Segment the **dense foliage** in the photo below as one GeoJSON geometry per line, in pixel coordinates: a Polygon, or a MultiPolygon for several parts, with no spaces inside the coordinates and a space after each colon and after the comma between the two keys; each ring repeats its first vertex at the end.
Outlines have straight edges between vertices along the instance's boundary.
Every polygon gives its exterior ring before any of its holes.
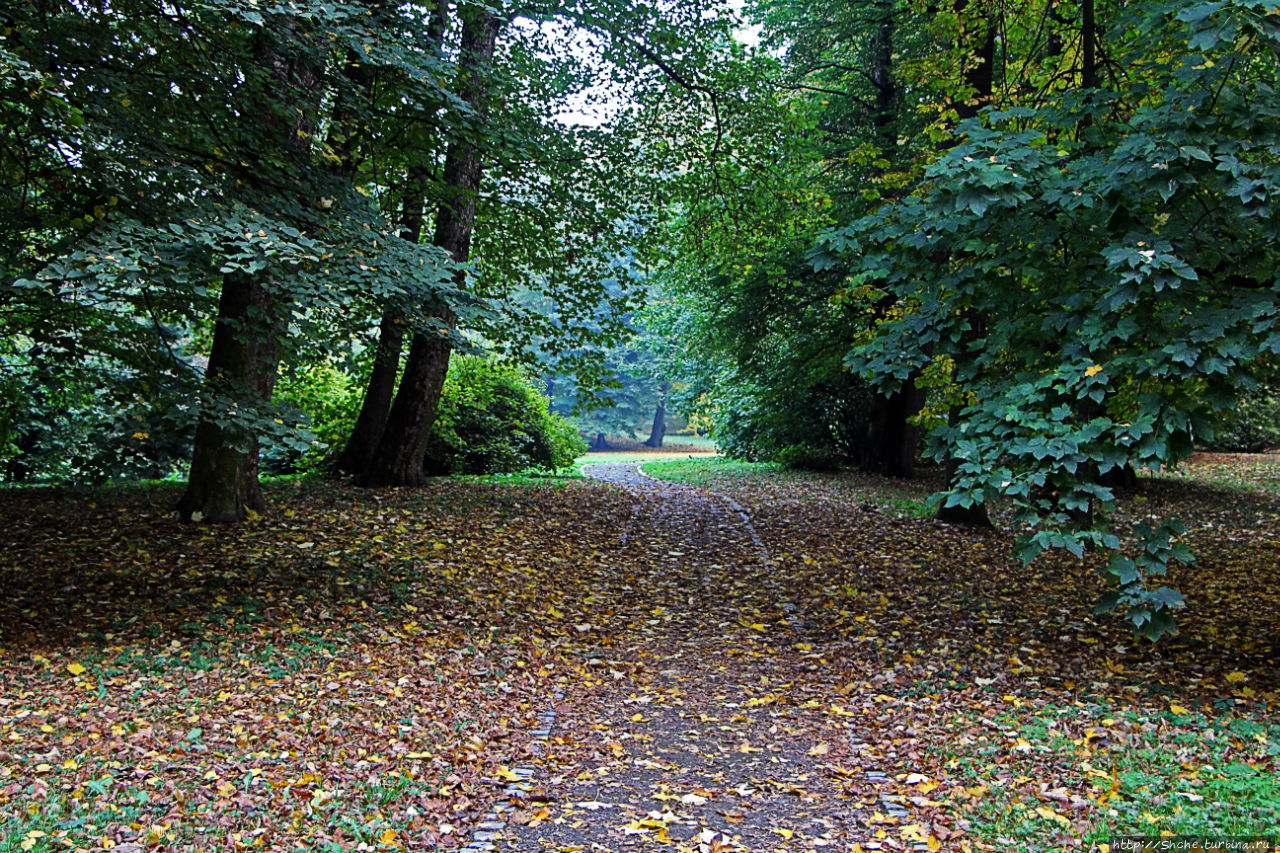
{"type": "Polygon", "coordinates": [[[426,470],[438,474],[475,474],[512,473],[531,468],[554,472],[568,468],[588,448],[571,422],[549,411],[549,398],[541,392],[525,368],[476,356],[454,356],[427,452],[426,470]]]}
{"type": "Polygon", "coordinates": [[[1203,442],[1209,449],[1231,452],[1256,453],[1280,448],[1280,387],[1271,379],[1245,391],[1238,398],[1235,406],[1219,413],[1213,425],[1212,439],[1203,442]]]}
{"type": "Polygon", "coordinates": [[[1101,561],[1113,586],[1099,606],[1122,611],[1150,639],[1171,631],[1183,597],[1158,581],[1170,563],[1191,559],[1173,519],[1154,519],[1123,532],[1109,528],[1116,480],[1174,466],[1219,428],[1229,438],[1236,398],[1280,346],[1277,239],[1271,202],[1280,187],[1280,99],[1276,90],[1279,22],[1263,3],[1032,3],[1014,9],[977,1],[945,9],[898,2],[761,2],[754,4],[767,50],[724,58],[718,127],[730,153],[699,166],[696,187],[684,200],[668,277],[695,315],[681,325],[698,344],[688,377],[721,414],[726,447],[742,456],[803,458],[839,452],[901,474],[910,431],[876,435],[904,411],[929,432],[928,453],[948,468],[948,490],[936,499],[943,516],[986,523],[989,502],[1011,507],[1027,561],[1049,548],[1111,552],[1101,561]],[[831,421],[815,417],[810,390],[849,387],[846,368],[876,389],[831,421]],[[853,429],[859,408],[873,428],[853,429]]]}
{"type": "Polygon", "coordinates": [[[1280,102],[1276,89],[1275,22],[1259,8],[1247,4],[1153,5],[1112,11],[1104,36],[1110,62],[1126,72],[1110,85],[1047,91],[1037,103],[990,109],[958,128],[962,136],[927,170],[911,195],[828,235],[814,262],[821,267],[833,256],[856,258],[857,270],[847,287],[891,294],[904,307],[853,350],[850,364],[886,385],[900,383],[942,356],[956,364],[953,380],[968,398],[957,419],[933,432],[933,453],[960,460],[948,505],[971,506],[999,496],[1011,500],[1028,532],[1022,543],[1025,559],[1053,546],[1079,554],[1094,546],[1113,551],[1107,567],[1115,586],[1099,606],[1125,610],[1139,631],[1154,639],[1173,628],[1171,611],[1182,606],[1182,595],[1155,582],[1171,562],[1191,559],[1174,520],[1138,525],[1127,545],[1105,526],[1115,494],[1100,477],[1125,466],[1158,471],[1188,456],[1214,411],[1231,405],[1236,389],[1261,357],[1279,351],[1276,230],[1269,199],[1280,178],[1280,102]]]}
{"type": "MultiPolygon", "coordinates": [[[[352,2],[260,5],[199,0],[156,9],[129,0],[109,6],[22,3],[0,17],[0,421],[0,443],[9,479],[107,477],[170,471],[194,454],[185,516],[234,521],[260,502],[256,479],[259,446],[272,466],[303,453],[313,442],[289,397],[311,371],[352,370],[351,352],[389,354],[359,362],[369,387],[396,387],[403,341],[454,342],[474,335],[512,356],[526,355],[534,342],[559,370],[597,381],[600,347],[624,333],[624,314],[637,293],[628,283],[645,227],[659,209],[672,152],[647,141],[685,118],[669,91],[726,27],[699,2],[653,8],[608,0],[544,9],[517,4],[352,2]],[[518,291],[538,294],[536,310],[512,298],[518,291]],[[276,398],[277,376],[290,388],[276,398]]],[[[390,400],[365,394],[373,426],[358,437],[367,450],[398,438],[383,429],[390,400]]],[[[438,393],[445,360],[436,357],[430,382],[400,386],[427,399],[438,393]]],[[[352,424],[330,420],[324,443],[339,448],[352,424]]]]}

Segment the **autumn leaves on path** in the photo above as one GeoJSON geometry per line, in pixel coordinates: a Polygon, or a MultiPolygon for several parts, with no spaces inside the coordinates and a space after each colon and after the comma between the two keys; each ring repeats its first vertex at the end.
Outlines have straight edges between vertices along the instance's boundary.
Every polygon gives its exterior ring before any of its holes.
{"type": "Polygon", "coordinates": [[[444,851],[486,844],[500,851],[701,851],[1093,850],[1117,834],[1257,835],[1280,825],[1280,683],[1275,615],[1280,603],[1280,496],[1211,490],[1194,482],[1153,482],[1124,506],[1122,525],[1169,512],[1195,521],[1186,538],[1202,556],[1200,568],[1173,579],[1188,595],[1184,635],[1154,647],[1135,643],[1123,624],[1088,615],[1103,583],[1087,560],[1044,558],[1028,568],[1011,559],[1009,535],[952,527],[914,516],[927,489],[855,474],[805,474],[731,463],[662,461],[652,472],[709,484],[711,493],[622,472],[624,482],[437,480],[420,489],[367,491],[322,481],[275,484],[268,493],[277,510],[239,527],[190,526],[172,517],[175,490],[122,489],[82,495],[30,488],[0,495],[0,836],[27,851],[444,851]]]}
{"type": "Polygon", "coordinates": [[[783,605],[786,599],[757,537],[732,503],[694,488],[662,484],[637,474],[631,464],[588,468],[588,475],[617,483],[633,497],[631,514],[596,579],[598,616],[574,626],[586,678],[569,689],[528,805],[494,841],[500,850],[594,851],[657,848],[695,850],[849,849],[852,841],[869,837],[857,819],[861,799],[874,801],[875,779],[841,764],[853,750],[838,696],[815,679],[783,605]]]}

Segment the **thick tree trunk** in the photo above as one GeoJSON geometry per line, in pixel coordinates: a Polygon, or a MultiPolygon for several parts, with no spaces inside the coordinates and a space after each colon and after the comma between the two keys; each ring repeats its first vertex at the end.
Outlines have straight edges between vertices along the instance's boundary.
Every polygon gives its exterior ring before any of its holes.
{"type": "Polygon", "coordinates": [[[373,487],[390,486],[420,486],[426,481],[424,458],[432,426],[436,416],[452,350],[451,333],[457,318],[447,306],[436,306],[435,315],[443,326],[437,334],[419,332],[414,337],[403,376],[389,413],[385,427],[369,465],[360,479],[362,485],[373,487]]]}
{"type": "MultiPolygon", "coordinates": [[[[347,442],[334,467],[337,472],[363,476],[371,464],[383,433],[396,388],[404,340],[404,324],[401,312],[391,304],[385,306],[379,326],[377,349],[358,416],[347,442]]],[[[426,167],[420,165],[409,168],[401,215],[405,239],[415,244],[421,241],[428,175],[426,167]]],[[[435,5],[425,37],[427,43],[442,52],[445,32],[448,24],[448,4],[442,0],[435,5]]],[[[349,75],[354,85],[368,84],[366,77],[359,73],[349,75]]],[[[349,169],[351,164],[349,155],[343,159],[343,165],[349,169]]]]}
{"type": "MultiPolygon", "coordinates": [[[[268,273],[227,272],[223,279],[213,343],[206,371],[208,394],[196,433],[187,489],[177,506],[180,517],[189,521],[231,522],[244,520],[248,511],[265,508],[258,480],[258,440],[246,420],[252,419],[254,407],[270,402],[278,368],[278,343],[284,329],[285,308],[268,273]],[[240,412],[228,419],[227,408],[243,406],[240,412]]],[[[297,19],[282,15],[260,31],[254,49],[254,60],[267,74],[257,83],[263,87],[250,110],[264,126],[272,129],[282,159],[291,165],[284,169],[286,178],[309,166],[309,142],[314,126],[314,104],[318,100],[322,77],[313,57],[298,48],[297,19]]]]}
{"type": "Polygon", "coordinates": [[[379,327],[377,348],[359,413],[343,451],[334,465],[338,472],[353,474],[364,471],[369,466],[382,434],[395,389],[403,346],[403,320],[397,311],[387,307],[384,311],[379,327]]]}
{"type": "Polygon", "coordinates": [[[594,451],[606,451],[612,448],[607,441],[605,433],[599,432],[590,444],[590,449],[594,451]]]}
{"type": "Polygon", "coordinates": [[[662,448],[666,429],[665,422],[665,401],[659,401],[656,407],[650,433],[644,444],[649,447],[654,448],[662,448]]]}
{"type": "Polygon", "coordinates": [[[915,455],[919,438],[919,429],[907,421],[919,411],[924,401],[924,393],[907,383],[901,391],[885,396],[877,396],[873,404],[870,433],[866,447],[861,454],[860,470],[906,479],[912,478],[915,473],[915,455]]]}
{"type": "MultiPolygon", "coordinates": [[[[369,465],[359,480],[365,486],[414,486],[425,482],[424,457],[448,368],[456,316],[449,306],[437,303],[430,311],[441,323],[440,329],[416,333],[405,368],[382,435],[369,465]]],[[[468,261],[482,170],[481,152],[472,135],[452,141],[446,153],[443,178],[448,195],[438,210],[433,243],[446,250],[460,265],[468,261]]],[[[462,99],[476,111],[483,124],[488,88],[488,73],[501,23],[496,13],[487,7],[473,6],[461,13],[464,20],[461,38],[462,99]]],[[[458,285],[465,283],[460,272],[458,285]]]]}
{"type": "MultiPolygon", "coordinates": [[[[205,401],[206,410],[224,409],[240,398],[251,404],[269,402],[275,383],[278,359],[275,338],[278,328],[262,328],[265,319],[275,317],[270,290],[259,276],[248,274],[230,274],[224,279],[213,343],[207,369],[209,399],[205,401]]],[[[258,480],[258,442],[249,428],[206,415],[198,424],[188,486],[177,508],[181,518],[190,521],[233,522],[245,519],[247,510],[261,511],[265,507],[258,480]]]]}

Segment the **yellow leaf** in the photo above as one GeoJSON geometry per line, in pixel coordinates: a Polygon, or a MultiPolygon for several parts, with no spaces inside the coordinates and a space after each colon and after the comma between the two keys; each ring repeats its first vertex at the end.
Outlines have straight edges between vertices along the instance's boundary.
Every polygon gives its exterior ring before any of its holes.
{"type": "Polygon", "coordinates": [[[762,623],[752,623],[749,627],[753,630],[760,632],[763,632],[767,630],[767,626],[762,623]]]}
{"type": "Polygon", "coordinates": [[[1034,809],[1038,815],[1046,819],[1056,821],[1065,825],[1069,825],[1070,821],[1064,816],[1058,813],[1053,810],[1043,806],[1038,806],[1034,809]]]}
{"type": "Polygon", "coordinates": [[[1175,703],[1170,703],[1169,710],[1175,714],[1186,715],[1192,713],[1187,708],[1175,703]]]}
{"type": "Polygon", "coordinates": [[[787,840],[791,839],[794,835],[794,830],[783,828],[778,828],[772,828],[772,832],[779,835],[783,838],[787,840]]]}
{"type": "Polygon", "coordinates": [[[903,825],[898,832],[904,840],[915,842],[921,842],[926,841],[928,837],[928,833],[920,823],[903,825]]]}
{"type": "Polygon", "coordinates": [[[396,837],[396,832],[392,829],[388,828],[382,832],[379,838],[380,843],[389,845],[395,843],[396,837]]]}
{"type": "Polygon", "coordinates": [[[77,676],[83,674],[87,669],[78,662],[74,662],[67,665],[67,669],[72,675],[77,676]]]}
{"type": "Polygon", "coordinates": [[[1094,364],[1087,368],[1085,372],[1085,376],[1091,377],[1096,375],[1101,372],[1103,368],[1099,365],[1094,364]]]}
{"type": "Polygon", "coordinates": [[[1226,681],[1232,683],[1238,683],[1247,680],[1247,676],[1244,672],[1236,671],[1227,674],[1225,677],[1226,681]]]}
{"type": "Polygon", "coordinates": [[[524,781],[523,778],[506,767],[500,767],[496,774],[501,780],[513,782],[524,781]]]}
{"type": "Polygon", "coordinates": [[[932,853],[938,853],[941,849],[941,842],[937,837],[930,835],[927,842],[928,850],[932,853]]]}
{"type": "Polygon", "coordinates": [[[807,754],[811,756],[822,756],[827,754],[830,752],[830,748],[829,744],[825,742],[821,742],[810,749],[807,754]]]}

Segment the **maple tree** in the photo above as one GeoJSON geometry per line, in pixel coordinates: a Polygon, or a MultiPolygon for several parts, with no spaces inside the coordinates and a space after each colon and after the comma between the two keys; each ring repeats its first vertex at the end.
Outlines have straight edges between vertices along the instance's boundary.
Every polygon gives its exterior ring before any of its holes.
{"type": "Polygon", "coordinates": [[[1191,560],[1175,520],[1152,520],[1135,551],[1123,553],[1105,521],[1116,495],[1104,476],[1128,466],[1159,471],[1188,457],[1198,436],[1211,435],[1210,413],[1227,406],[1252,371],[1278,347],[1273,224],[1255,190],[1270,179],[1275,135],[1273,24],[1250,5],[1147,5],[1138,10],[1110,10],[1104,33],[1111,68],[1132,70],[1122,81],[1047,91],[1034,105],[997,105],[960,127],[963,137],[927,169],[915,193],[829,234],[815,261],[823,267],[825,251],[860,258],[849,287],[867,286],[893,294],[911,309],[885,322],[851,353],[850,363],[893,387],[938,358],[954,364],[952,380],[964,398],[957,416],[933,431],[934,452],[960,461],[945,506],[975,506],[1001,495],[1014,501],[1026,530],[1021,553],[1029,560],[1047,548],[1114,550],[1105,570],[1115,585],[1098,606],[1123,611],[1152,640],[1174,629],[1173,611],[1182,606],[1182,594],[1157,582],[1171,563],[1191,560]]]}

